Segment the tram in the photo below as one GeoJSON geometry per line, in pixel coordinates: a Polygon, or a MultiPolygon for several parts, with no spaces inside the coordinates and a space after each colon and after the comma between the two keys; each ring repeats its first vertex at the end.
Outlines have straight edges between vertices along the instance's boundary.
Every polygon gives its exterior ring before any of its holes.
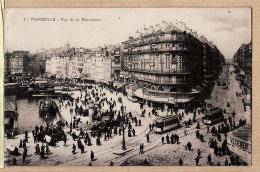
{"type": "Polygon", "coordinates": [[[212,125],[223,121],[224,120],[224,116],[221,108],[216,107],[216,108],[211,109],[210,111],[206,113],[204,117],[202,119],[203,123],[208,125],[212,125]]]}
{"type": "Polygon", "coordinates": [[[162,117],[158,117],[155,122],[157,123],[155,123],[154,132],[157,133],[163,133],[170,130],[177,128],[180,126],[180,122],[177,116],[170,115],[168,116],[162,117]]]}

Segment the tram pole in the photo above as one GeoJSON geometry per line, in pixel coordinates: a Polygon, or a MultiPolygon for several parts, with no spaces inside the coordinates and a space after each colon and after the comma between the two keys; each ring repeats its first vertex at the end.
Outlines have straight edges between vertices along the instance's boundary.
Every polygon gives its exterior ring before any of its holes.
{"type": "Polygon", "coordinates": [[[73,109],[71,107],[70,111],[71,117],[70,130],[70,136],[72,132],[72,119],[73,109]]]}
{"type": "MultiPolygon", "coordinates": [[[[125,150],[126,150],[125,139],[125,129],[124,124],[125,123],[121,122],[122,130],[123,134],[121,135],[123,136],[122,141],[122,149],[125,150]]],[[[125,113],[123,105],[123,99],[122,101],[122,108],[121,109],[123,118],[125,118],[125,113]]]]}

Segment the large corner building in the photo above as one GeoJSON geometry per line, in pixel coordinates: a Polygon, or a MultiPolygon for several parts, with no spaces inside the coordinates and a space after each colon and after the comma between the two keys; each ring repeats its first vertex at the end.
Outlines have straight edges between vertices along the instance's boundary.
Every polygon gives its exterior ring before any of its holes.
{"type": "Polygon", "coordinates": [[[128,72],[127,73],[126,81],[135,88],[132,94],[140,98],[157,102],[170,103],[168,104],[186,103],[198,96],[201,92],[203,90],[209,89],[210,83],[218,74],[221,69],[221,66],[224,62],[224,58],[222,54],[212,42],[208,42],[206,38],[203,36],[198,37],[197,33],[187,28],[184,23],[178,23],[174,25],[171,23],[162,22],[160,26],[159,24],[144,29],[143,33],[137,31],[134,36],[130,36],[128,40],[124,42],[124,63],[123,70],[128,72]]]}

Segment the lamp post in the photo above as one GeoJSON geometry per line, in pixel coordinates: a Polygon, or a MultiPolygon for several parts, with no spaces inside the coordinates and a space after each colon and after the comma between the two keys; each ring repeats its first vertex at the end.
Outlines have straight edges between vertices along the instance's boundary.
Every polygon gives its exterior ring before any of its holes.
{"type": "MultiPolygon", "coordinates": [[[[123,132],[122,137],[123,135],[122,142],[122,149],[125,150],[126,150],[125,139],[125,129],[124,124],[125,123],[121,122],[122,132],[123,132]]],[[[122,110],[121,108],[122,113],[122,117],[125,118],[125,113],[123,105],[123,100],[122,103],[122,110]]]]}
{"type": "Polygon", "coordinates": [[[72,132],[72,120],[73,108],[71,108],[70,111],[71,117],[70,130],[70,136],[72,132]]]}
{"type": "Polygon", "coordinates": [[[123,122],[121,126],[122,126],[123,137],[122,142],[122,149],[125,150],[126,150],[125,141],[125,134],[124,130],[125,130],[124,124],[123,122]]]}

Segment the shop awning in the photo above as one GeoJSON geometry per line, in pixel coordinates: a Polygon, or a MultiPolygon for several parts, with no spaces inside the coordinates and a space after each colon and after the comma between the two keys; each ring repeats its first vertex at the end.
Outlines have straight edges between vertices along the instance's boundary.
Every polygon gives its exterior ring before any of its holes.
{"type": "Polygon", "coordinates": [[[176,99],[176,102],[179,103],[185,103],[190,101],[192,99],[187,98],[185,99],[176,99]]]}
{"type": "Polygon", "coordinates": [[[169,101],[168,97],[154,97],[153,100],[154,101],[164,103],[170,102],[169,101]]]}
{"type": "Polygon", "coordinates": [[[138,96],[136,97],[143,98],[144,97],[143,92],[141,88],[137,89],[133,94],[133,96],[138,96]]]}

